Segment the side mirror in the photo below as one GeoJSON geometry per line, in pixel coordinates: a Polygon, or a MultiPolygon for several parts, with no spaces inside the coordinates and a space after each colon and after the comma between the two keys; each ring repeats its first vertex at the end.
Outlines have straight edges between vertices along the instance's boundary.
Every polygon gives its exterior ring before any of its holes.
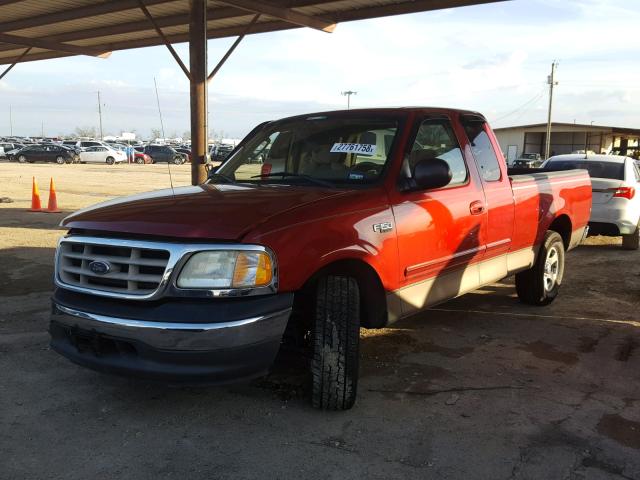
{"type": "Polygon", "coordinates": [[[451,181],[452,177],[452,173],[448,163],[435,157],[434,159],[422,160],[416,163],[413,172],[413,189],[422,190],[426,190],[440,188],[447,186],[451,181]]]}

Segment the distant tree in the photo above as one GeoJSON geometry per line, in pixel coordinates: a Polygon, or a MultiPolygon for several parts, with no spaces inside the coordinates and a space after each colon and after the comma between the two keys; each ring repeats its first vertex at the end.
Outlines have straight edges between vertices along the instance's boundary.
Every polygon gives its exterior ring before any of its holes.
{"type": "Polygon", "coordinates": [[[84,126],[86,127],[76,127],[75,131],[75,135],[79,137],[96,137],[96,128],[94,127],[90,127],[84,126]]]}
{"type": "Polygon", "coordinates": [[[156,138],[160,138],[162,137],[162,133],[160,129],[156,128],[152,128],[151,130],[151,134],[152,140],[155,140],[156,138]]]}

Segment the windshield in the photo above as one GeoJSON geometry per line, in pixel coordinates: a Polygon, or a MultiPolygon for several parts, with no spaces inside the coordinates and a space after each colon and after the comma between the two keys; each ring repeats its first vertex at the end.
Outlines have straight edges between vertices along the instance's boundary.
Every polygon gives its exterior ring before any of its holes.
{"type": "Polygon", "coordinates": [[[217,171],[218,177],[234,182],[272,182],[317,184],[367,184],[376,181],[382,173],[387,163],[393,142],[398,130],[398,120],[394,118],[372,118],[314,116],[304,119],[298,118],[267,125],[253,134],[217,171]]]}
{"type": "Polygon", "coordinates": [[[624,180],[624,163],[601,161],[579,160],[555,160],[551,159],[546,168],[552,168],[555,170],[587,169],[591,178],[603,178],[620,180],[624,180]]]}

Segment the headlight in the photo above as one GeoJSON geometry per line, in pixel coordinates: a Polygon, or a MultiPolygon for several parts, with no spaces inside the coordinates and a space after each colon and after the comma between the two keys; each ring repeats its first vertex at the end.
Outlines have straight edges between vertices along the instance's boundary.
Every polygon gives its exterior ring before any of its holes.
{"type": "Polygon", "coordinates": [[[177,284],[178,288],[202,288],[213,289],[236,288],[246,288],[266,286],[272,282],[273,276],[273,265],[272,260],[268,253],[260,251],[204,251],[195,254],[189,259],[178,276],[177,284]]]}

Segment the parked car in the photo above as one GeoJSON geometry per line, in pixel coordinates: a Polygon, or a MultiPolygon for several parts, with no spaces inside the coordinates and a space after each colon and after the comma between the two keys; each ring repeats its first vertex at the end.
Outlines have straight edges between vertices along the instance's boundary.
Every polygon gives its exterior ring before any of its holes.
{"type": "Polygon", "coordinates": [[[513,161],[513,168],[535,168],[539,167],[542,162],[534,161],[536,160],[524,159],[517,159],[513,161]]]}
{"type": "Polygon", "coordinates": [[[637,250],[640,246],[640,189],[640,169],[637,164],[632,158],[614,155],[571,155],[552,156],[545,164],[545,169],[553,170],[584,169],[588,171],[592,181],[593,203],[589,225],[589,233],[593,235],[622,236],[624,249],[637,250]]]}
{"type": "Polygon", "coordinates": [[[171,147],[164,145],[148,145],[144,147],[143,152],[150,156],[152,159],[153,163],[163,163],[168,162],[176,164],[181,164],[185,163],[185,158],[183,154],[179,153],[171,147]]]}
{"type": "Polygon", "coordinates": [[[144,153],[142,153],[136,150],[134,153],[134,159],[135,163],[140,164],[149,164],[153,163],[153,162],[152,158],[148,155],[144,153]]]}
{"type": "Polygon", "coordinates": [[[0,157],[4,158],[8,158],[10,153],[10,152],[14,152],[21,148],[25,147],[24,146],[23,144],[15,143],[0,143],[0,157]]]}
{"type": "Polygon", "coordinates": [[[514,168],[536,168],[540,167],[543,163],[540,153],[527,153],[522,155],[513,161],[512,166],[514,168]]]}
{"type": "Polygon", "coordinates": [[[174,147],[174,148],[177,152],[182,154],[186,156],[186,161],[191,162],[191,150],[190,148],[180,147],[174,147]]]}
{"type": "Polygon", "coordinates": [[[126,153],[120,150],[104,146],[94,146],[86,148],[79,153],[81,163],[96,163],[112,165],[118,163],[127,162],[128,160],[126,153]]]}
{"type": "Polygon", "coordinates": [[[82,150],[86,149],[86,148],[98,146],[110,147],[110,145],[105,142],[101,141],[91,140],[82,140],[76,142],[76,146],[82,150]]]}
{"type": "Polygon", "coordinates": [[[210,157],[212,161],[218,161],[223,162],[230,154],[234,148],[232,145],[224,144],[217,144],[213,145],[210,151],[210,157]]]}
{"type": "Polygon", "coordinates": [[[46,162],[55,162],[59,164],[72,163],[79,161],[79,157],[76,152],[61,145],[51,144],[37,144],[26,146],[11,155],[10,159],[15,159],[21,163],[46,162]]]}
{"type": "Polygon", "coordinates": [[[199,185],[117,199],[72,214],[61,223],[71,231],[58,244],[50,328],[52,349],[76,363],[99,371],[155,378],[169,382],[227,382],[259,376],[270,368],[285,335],[308,354],[313,406],[331,410],[350,409],[356,400],[360,328],[381,328],[444,301],[515,274],[516,293],[523,303],[545,306],[557,298],[565,270],[565,252],[579,245],[585,233],[591,205],[591,184],[587,171],[551,172],[509,176],[496,139],[483,116],[475,112],[427,108],[398,108],[328,112],[292,117],[258,126],[239,144],[236,153],[199,185]],[[379,138],[387,138],[386,147],[378,151],[379,138]]]}

